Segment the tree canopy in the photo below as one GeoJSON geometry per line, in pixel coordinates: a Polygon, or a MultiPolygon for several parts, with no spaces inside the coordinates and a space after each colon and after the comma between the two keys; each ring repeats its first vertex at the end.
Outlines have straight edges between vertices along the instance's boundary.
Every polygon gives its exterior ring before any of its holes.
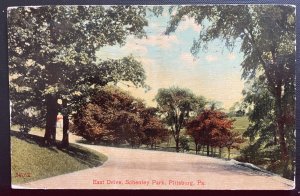
{"type": "Polygon", "coordinates": [[[159,117],[157,113],[158,113],[158,109],[153,107],[148,107],[143,110],[142,115],[144,122],[143,127],[144,137],[142,142],[147,145],[150,145],[151,149],[156,148],[156,145],[168,140],[169,136],[169,132],[162,120],[159,117]]]}
{"type": "Polygon", "coordinates": [[[228,159],[230,156],[230,148],[239,148],[239,144],[245,142],[238,133],[233,131],[233,120],[229,119],[224,112],[218,111],[219,110],[206,109],[200,114],[196,117],[188,122],[186,128],[187,126],[187,134],[191,136],[194,139],[196,151],[197,154],[198,149],[198,145],[207,146],[207,155],[209,155],[209,147],[218,147],[221,149],[225,147],[228,148],[228,159]]]}
{"type": "Polygon", "coordinates": [[[184,89],[177,87],[171,87],[167,89],[159,89],[155,99],[158,105],[158,108],[167,125],[170,127],[172,134],[176,143],[176,149],[179,153],[179,144],[180,132],[184,126],[186,121],[193,111],[196,113],[197,112],[204,108],[206,102],[204,98],[195,96],[189,89],[184,89]]]}
{"type": "MultiPolygon", "coordinates": [[[[195,39],[190,51],[196,56],[202,49],[206,49],[210,41],[217,39],[222,39],[229,50],[231,50],[238,45],[240,45],[240,50],[244,55],[244,59],[241,65],[243,69],[243,73],[242,77],[247,80],[251,80],[256,76],[267,85],[267,90],[274,99],[275,127],[279,142],[283,172],[283,176],[288,177],[288,172],[285,170],[292,161],[289,155],[286,141],[291,129],[286,128],[287,125],[286,116],[295,113],[294,107],[290,107],[290,102],[286,101],[288,96],[294,103],[295,97],[294,91],[295,85],[295,7],[291,6],[279,5],[214,5],[210,6],[181,6],[176,8],[176,13],[171,19],[167,28],[166,33],[168,34],[175,31],[184,16],[194,18],[197,23],[201,25],[202,29],[199,33],[199,37],[195,39]]],[[[259,104],[255,100],[252,104],[259,104]]]]}
{"type": "Polygon", "coordinates": [[[117,60],[100,60],[96,61],[95,51],[104,46],[109,45],[124,44],[127,36],[132,35],[139,37],[146,36],[143,27],[148,24],[145,18],[145,8],[141,6],[44,6],[40,7],[22,7],[10,9],[8,13],[8,43],[10,75],[10,93],[13,110],[22,108],[23,116],[17,115],[13,116],[12,123],[18,123],[21,121],[16,118],[35,118],[30,126],[46,127],[45,136],[45,142],[50,143],[55,139],[55,132],[56,114],[62,109],[67,117],[70,113],[70,105],[80,99],[76,97],[96,85],[103,86],[110,82],[117,82],[121,80],[130,81],[135,85],[140,86],[144,86],[145,75],[142,65],[132,57],[127,57],[117,60]],[[61,107],[57,104],[57,99],[63,99],[68,103],[61,107]]]}
{"type": "Polygon", "coordinates": [[[71,131],[77,135],[81,136],[89,141],[95,141],[110,144],[119,144],[128,143],[133,147],[138,146],[144,143],[152,147],[162,141],[164,141],[168,133],[162,122],[156,115],[156,108],[147,108],[142,101],[132,96],[128,93],[114,86],[107,86],[92,90],[88,96],[91,99],[83,105],[81,107],[74,116],[73,124],[71,131]]]}

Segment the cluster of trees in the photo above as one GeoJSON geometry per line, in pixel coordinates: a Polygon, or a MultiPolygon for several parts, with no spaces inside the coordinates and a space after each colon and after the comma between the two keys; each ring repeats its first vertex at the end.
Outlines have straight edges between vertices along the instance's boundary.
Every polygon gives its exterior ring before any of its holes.
{"type": "Polygon", "coordinates": [[[229,109],[228,115],[231,117],[241,117],[246,115],[246,112],[244,107],[244,103],[235,102],[229,109]]]}
{"type": "MultiPolygon", "coordinates": [[[[132,100],[134,107],[138,106],[141,111],[131,109],[122,106],[122,110],[113,109],[116,111],[126,111],[111,118],[109,116],[93,123],[107,123],[101,128],[94,130],[87,125],[83,126],[84,122],[81,118],[92,118],[93,114],[97,113],[101,114],[104,110],[100,110],[101,103],[96,101],[95,89],[100,89],[110,83],[117,83],[121,81],[128,81],[138,87],[148,88],[144,81],[146,77],[142,65],[131,56],[120,59],[96,59],[96,52],[99,48],[109,45],[124,44],[128,35],[134,35],[140,38],[146,35],[143,28],[147,26],[146,13],[146,7],[140,6],[46,6],[42,7],[22,7],[9,10],[8,19],[8,43],[10,75],[10,98],[12,103],[11,120],[12,124],[21,125],[22,129],[27,132],[33,127],[45,128],[44,142],[48,145],[56,144],[56,118],[58,113],[63,114],[63,133],[62,146],[68,146],[69,117],[75,112],[74,121],[78,123],[77,129],[83,130],[82,126],[89,131],[83,137],[106,140],[115,143],[121,142],[125,140],[133,145],[137,145],[142,142],[153,146],[165,137],[167,132],[161,122],[154,114],[158,112],[161,119],[170,129],[176,143],[176,150],[179,151],[182,131],[191,113],[198,114],[204,108],[205,102],[203,97],[198,97],[188,90],[177,88],[161,89],[155,98],[158,104],[158,111],[153,108],[147,108],[139,101],[124,95],[123,99],[132,100]],[[112,136],[118,126],[123,128],[119,136],[112,136]],[[130,139],[123,139],[126,134],[131,135],[130,139]],[[137,133],[133,130],[144,130],[137,133]]],[[[162,9],[152,9],[156,14],[162,9]]],[[[181,146],[185,142],[181,138],[181,146]]]]}
{"type": "Polygon", "coordinates": [[[157,110],[156,108],[146,107],[142,100],[135,98],[128,93],[114,86],[107,86],[102,88],[94,89],[90,94],[90,100],[79,109],[74,115],[73,125],[71,131],[76,134],[81,136],[89,141],[96,141],[108,144],[118,144],[127,143],[134,147],[138,147],[142,144],[145,144],[155,148],[157,144],[163,141],[166,141],[168,136],[168,131],[156,114],[157,110]]]}
{"type": "Polygon", "coordinates": [[[284,130],[285,132],[284,137],[286,144],[289,160],[286,168],[282,168],[284,163],[281,158],[282,150],[280,144],[276,107],[276,101],[274,97],[270,92],[265,82],[256,79],[250,88],[244,90],[244,102],[249,108],[248,116],[250,123],[247,129],[244,133],[244,136],[249,138],[250,145],[245,148],[241,151],[242,155],[240,158],[241,161],[251,162],[257,165],[265,165],[267,169],[276,173],[281,173],[285,172],[287,177],[291,179],[293,178],[294,164],[296,144],[295,121],[295,106],[294,89],[285,89],[286,93],[282,98],[282,107],[284,111],[284,114],[281,119],[284,124],[284,130]]]}
{"type": "Polygon", "coordinates": [[[174,32],[184,17],[192,18],[203,27],[199,33],[199,37],[194,42],[191,48],[191,52],[196,56],[201,50],[206,48],[208,43],[213,40],[219,38],[224,40],[226,45],[229,49],[233,49],[236,45],[236,43],[240,43],[240,50],[244,55],[244,59],[241,65],[243,70],[242,77],[250,83],[250,88],[246,88],[244,92],[245,98],[245,103],[248,107],[251,125],[245,135],[249,137],[253,141],[246,152],[245,150],[245,155],[251,163],[253,157],[264,158],[265,152],[261,157],[261,152],[270,148],[273,150],[268,151],[268,157],[274,157],[269,165],[277,167],[277,172],[288,178],[293,178],[294,169],[295,147],[295,35],[295,7],[279,5],[219,5],[215,6],[187,6],[173,7],[177,13],[172,16],[166,32],[168,34],[174,32]]]}
{"type": "Polygon", "coordinates": [[[204,111],[192,120],[188,122],[186,126],[187,128],[187,134],[193,138],[195,145],[196,155],[200,148],[206,146],[206,152],[208,157],[210,150],[208,149],[219,148],[219,156],[222,157],[222,150],[225,146],[228,150],[228,160],[230,157],[230,149],[234,148],[239,149],[239,144],[243,143],[245,140],[241,137],[240,133],[233,131],[233,124],[234,120],[229,119],[225,113],[218,110],[212,109],[205,109],[204,111]]]}
{"type": "Polygon", "coordinates": [[[228,158],[230,158],[230,149],[234,148],[239,149],[239,144],[243,143],[244,140],[239,133],[233,131],[233,120],[230,120],[226,114],[216,109],[216,102],[208,103],[203,96],[196,96],[188,89],[176,87],[172,87],[165,89],[166,88],[159,89],[155,99],[158,105],[158,109],[161,117],[169,128],[176,144],[176,151],[179,152],[181,147],[183,151],[185,150],[189,150],[189,143],[188,138],[183,135],[191,136],[195,144],[196,155],[202,146],[206,145],[207,149],[206,150],[208,157],[210,152],[209,148],[219,148],[219,154],[221,157],[221,151],[225,146],[228,150],[228,158]],[[185,132],[181,131],[185,129],[185,132]]]}
{"type": "Polygon", "coordinates": [[[159,144],[168,140],[171,133],[176,145],[176,151],[189,151],[189,144],[190,140],[187,136],[192,137],[196,147],[196,155],[201,146],[207,145],[207,154],[209,157],[210,147],[213,148],[219,147],[220,151],[220,157],[222,148],[226,147],[228,150],[228,158],[230,158],[230,149],[235,148],[239,148],[239,144],[244,142],[239,133],[233,132],[233,120],[230,120],[225,113],[215,109],[214,104],[209,109],[205,109],[207,103],[203,97],[194,95],[190,90],[177,87],[164,88],[159,90],[155,99],[158,103],[158,108],[146,107],[142,100],[135,98],[128,93],[115,86],[105,86],[107,87],[96,88],[92,90],[86,96],[90,98],[86,103],[82,105],[73,116],[73,122],[71,132],[84,138],[89,141],[117,145],[126,143],[133,147],[138,147],[143,144],[155,148],[159,144]]]}
{"type": "Polygon", "coordinates": [[[170,127],[172,135],[176,144],[176,151],[179,152],[180,150],[180,136],[182,135],[182,131],[185,126],[185,124],[191,116],[191,113],[197,114],[205,107],[206,103],[205,98],[201,96],[196,96],[188,89],[181,88],[177,87],[171,87],[167,89],[163,88],[159,89],[155,99],[157,103],[159,112],[161,117],[166,125],[170,127]]]}
{"type": "Polygon", "coordinates": [[[145,36],[144,28],[147,24],[145,7],[139,6],[46,6],[42,7],[22,7],[10,9],[8,13],[8,43],[10,78],[10,99],[12,103],[11,120],[12,124],[17,124],[29,129],[35,126],[45,128],[44,142],[48,145],[55,144],[56,126],[56,117],[59,112],[63,114],[63,146],[68,146],[68,135],[69,115],[84,102],[82,95],[96,86],[104,86],[108,83],[122,81],[129,81],[136,86],[146,87],[144,81],[146,77],[142,65],[131,56],[120,59],[96,59],[96,50],[107,45],[124,45],[127,35],[133,35],[139,37],[145,36]],[[62,100],[62,104],[58,104],[58,99],[62,100]]]}

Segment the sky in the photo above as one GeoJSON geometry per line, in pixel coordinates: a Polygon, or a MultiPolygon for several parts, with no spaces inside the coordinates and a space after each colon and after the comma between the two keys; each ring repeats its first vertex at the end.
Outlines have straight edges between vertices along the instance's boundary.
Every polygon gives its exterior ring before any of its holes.
{"type": "Polygon", "coordinates": [[[156,106],[154,98],[159,88],[168,88],[172,86],[176,86],[190,89],[197,95],[201,95],[210,100],[221,102],[224,109],[227,110],[236,102],[241,100],[244,83],[241,79],[242,70],[240,65],[243,59],[243,55],[239,51],[239,44],[231,51],[227,50],[224,43],[218,39],[208,44],[208,50],[200,52],[196,59],[189,51],[195,38],[197,38],[201,30],[201,26],[195,23],[193,19],[189,18],[185,18],[180,24],[175,32],[168,35],[164,35],[171,14],[165,9],[162,15],[158,17],[147,15],[148,25],[145,29],[148,38],[139,39],[129,36],[124,46],[109,46],[101,48],[97,53],[97,58],[102,59],[118,59],[132,54],[136,59],[141,62],[145,70],[147,78],[145,83],[152,88],[146,92],[141,88],[129,87],[125,85],[119,84],[121,88],[128,91],[134,96],[144,99],[147,106],[156,106]]]}

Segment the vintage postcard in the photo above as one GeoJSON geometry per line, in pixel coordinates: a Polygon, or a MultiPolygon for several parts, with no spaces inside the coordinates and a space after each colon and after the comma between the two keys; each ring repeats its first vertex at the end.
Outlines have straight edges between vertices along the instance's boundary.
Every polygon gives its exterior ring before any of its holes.
{"type": "Polygon", "coordinates": [[[292,5],[170,5],[155,6],[139,5],[33,6],[8,8],[8,37],[11,125],[11,172],[13,188],[36,189],[139,189],[264,190],[294,190],[296,137],[295,122],[295,35],[296,7],[292,5]]]}

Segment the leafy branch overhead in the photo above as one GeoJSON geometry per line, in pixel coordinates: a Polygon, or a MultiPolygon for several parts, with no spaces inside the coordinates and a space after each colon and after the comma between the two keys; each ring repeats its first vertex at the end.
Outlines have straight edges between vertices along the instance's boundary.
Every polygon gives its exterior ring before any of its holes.
{"type": "Polygon", "coordinates": [[[103,46],[124,45],[127,35],[133,35],[140,38],[145,36],[144,26],[148,26],[145,18],[146,10],[143,6],[44,6],[42,7],[25,7],[13,8],[9,10],[8,25],[8,45],[10,74],[12,75],[10,84],[11,94],[11,99],[14,105],[18,105],[23,108],[24,113],[20,116],[13,106],[13,117],[12,122],[16,123],[24,120],[24,116],[30,119],[29,113],[33,114],[38,120],[32,122],[31,126],[46,127],[45,142],[48,143],[55,141],[55,128],[56,115],[60,109],[56,103],[58,99],[64,99],[69,101],[66,105],[78,107],[76,101],[80,101],[78,94],[84,94],[87,90],[95,85],[103,86],[110,82],[117,82],[122,80],[131,82],[137,86],[147,87],[144,82],[145,80],[145,73],[141,64],[131,56],[116,60],[96,60],[96,51],[103,46]],[[25,95],[26,99],[19,99],[25,95]]]}
{"type": "MultiPolygon", "coordinates": [[[[210,6],[183,6],[175,8],[176,12],[172,17],[166,30],[166,35],[174,32],[184,17],[193,18],[202,28],[194,42],[191,48],[192,54],[196,56],[201,50],[205,50],[210,42],[216,39],[220,39],[224,41],[227,48],[231,50],[237,46],[240,46],[240,51],[244,54],[244,59],[241,65],[243,69],[242,77],[250,83],[257,80],[265,85],[264,90],[268,91],[269,95],[274,99],[274,107],[269,112],[274,114],[273,120],[275,121],[273,134],[274,140],[279,140],[279,144],[283,171],[282,172],[284,176],[288,177],[288,165],[293,164],[292,155],[288,152],[290,148],[287,142],[292,139],[294,127],[290,122],[294,120],[295,109],[294,105],[295,101],[295,40],[296,36],[295,31],[295,7],[291,6],[277,5],[214,5],[210,6]]],[[[257,99],[249,102],[249,96],[245,96],[246,103],[251,111],[253,105],[256,106],[260,104],[257,99]]],[[[253,125],[257,127],[259,123],[259,119],[252,118],[253,125]]],[[[263,132],[264,128],[254,130],[256,131],[263,132]]],[[[252,91],[245,88],[245,92],[252,91]]]]}

